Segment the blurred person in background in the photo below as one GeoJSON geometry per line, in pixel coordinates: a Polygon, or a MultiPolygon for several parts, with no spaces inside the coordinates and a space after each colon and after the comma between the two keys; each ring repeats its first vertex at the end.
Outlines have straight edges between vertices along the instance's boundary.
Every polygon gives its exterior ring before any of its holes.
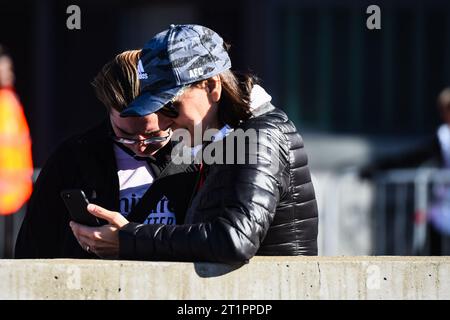
{"type": "Polygon", "coordinates": [[[69,226],[71,218],[60,195],[63,189],[83,189],[90,202],[115,209],[131,221],[143,223],[161,223],[174,224],[182,222],[198,173],[197,168],[193,165],[177,165],[171,162],[171,153],[170,130],[160,130],[156,114],[140,118],[121,118],[120,113],[139,93],[137,64],[141,50],[131,50],[119,54],[102,68],[92,83],[97,97],[106,107],[107,115],[102,123],[88,131],[70,138],[59,146],[46,163],[39,176],[17,239],[15,253],[15,258],[95,258],[88,246],[81,247],[73,235],[69,226]]]}
{"type": "MultiPolygon", "coordinates": [[[[443,123],[437,129],[434,134],[425,139],[425,141],[416,147],[401,153],[378,159],[361,169],[360,174],[362,178],[372,178],[377,174],[387,170],[400,169],[430,168],[439,169],[450,169],[450,87],[445,87],[439,94],[437,98],[437,108],[443,123]]],[[[450,254],[450,246],[448,245],[447,251],[443,251],[442,244],[446,243],[450,244],[450,188],[449,184],[437,184],[432,186],[431,193],[431,200],[428,209],[427,219],[430,222],[428,226],[429,234],[430,254],[435,255],[450,254]]],[[[406,200],[412,203],[412,199],[406,200]]]]}
{"type": "Polygon", "coordinates": [[[23,110],[23,108],[14,90],[14,82],[15,78],[12,59],[4,47],[0,43],[0,215],[5,215],[4,247],[3,254],[5,258],[12,258],[13,236],[13,228],[14,224],[11,215],[19,211],[24,205],[30,197],[32,190],[32,185],[33,165],[32,158],[31,141],[29,129],[23,110]]]}
{"type": "Polygon", "coordinates": [[[436,132],[425,139],[420,145],[400,153],[380,158],[363,167],[360,172],[361,177],[366,178],[372,178],[377,173],[384,170],[414,168],[450,168],[450,88],[444,88],[437,97],[437,105],[443,124],[439,126],[436,132]]]}
{"type": "Polygon", "coordinates": [[[31,148],[31,140],[28,125],[20,102],[13,87],[15,79],[12,60],[4,48],[0,44],[0,215],[7,215],[15,213],[24,205],[29,198],[32,191],[32,180],[33,168],[31,148]]]}
{"type": "MultiPolygon", "coordinates": [[[[430,222],[430,243],[432,255],[450,255],[450,182],[443,184],[436,184],[432,186],[432,199],[428,211],[428,218],[430,222]]],[[[438,127],[435,140],[438,140],[438,147],[434,147],[434,151],[430,158],[434,160],[438,168],[450,170],[450,87],[447,87],[439,94],[437,102],[438,107],[443,123],[438,127]]]]}

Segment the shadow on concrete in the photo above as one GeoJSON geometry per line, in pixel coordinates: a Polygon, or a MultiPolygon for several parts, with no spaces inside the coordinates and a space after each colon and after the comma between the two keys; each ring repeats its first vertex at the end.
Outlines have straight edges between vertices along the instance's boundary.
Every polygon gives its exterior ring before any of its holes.
{"type": "Polygon", "coordinates": [[[247,263],[242,263],[230,265],[229,264],[209,263],[203,262],[205,263],[194,263],[194,268],[197,275],[203,278],[216,277],[221,276],[236,270],[240,268],[247,263]]]}

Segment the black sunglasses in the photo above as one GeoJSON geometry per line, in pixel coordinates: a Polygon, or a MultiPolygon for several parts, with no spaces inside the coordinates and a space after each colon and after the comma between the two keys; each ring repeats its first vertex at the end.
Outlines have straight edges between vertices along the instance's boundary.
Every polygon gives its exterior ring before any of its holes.
{"type": "Polygon", "coordinates": [[[141,140],[139,139],[125,138],[116,136],[114,133],[111,133],[111,138],[116,142],[127,145],[142,144],[146,145],[153,144],[157,144],[163,142],[167,140],[171,137],[171,131],[169,131],[168,135],[164,136],[156,136],[141,140]]]}
{"type": "Polygon", "coordinates": [[[171,118],[177,118],[179,115],[179,111],[175,104],[178,98],[183,94],[186,89],[196,84],[195,82],[194,84],[186,85],[180,89],[176,96],[174,97],[170,100],[160,109],[156,112],[161,114],[164,116],[171,118]]]}
{"type": "Polygon", "coordinates": [[[179,112],[178,108],[174,105],[175,101],[172,100],[167,103],[160,109],[156,112],[161,114],[164,116],[171,118],[176,118],[179,116],[179,112]]]}

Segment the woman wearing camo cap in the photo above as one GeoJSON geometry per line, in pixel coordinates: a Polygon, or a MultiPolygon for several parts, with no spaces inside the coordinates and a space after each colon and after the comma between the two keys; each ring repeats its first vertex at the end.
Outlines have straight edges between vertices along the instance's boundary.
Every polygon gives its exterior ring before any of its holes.
{"type": "Polygon", "coordinates": [[[203,155],[199,180],[183,225],[146,225],[129,222],[119,214],[94,205],[87,207],[91,213],[108,221],[108,225],[95,229],[72,223],[72,228],[75,235],[101,257],[146,260],[204,261],[233,263],[246,261],[256,255],[317,255],[318,211],[303,141],[296,128],[284,112],[272,105],[270,95],[256,83],[252,75],[238,75],[230,70],[231,62],[222,38],[213,30],[197,25],[171,25],[169,29],[158,34],[144,46],[138,65],[140,84],[140,94],[120,115],[124,117],[142,117],[156,112],[161,127],[179,131],[188,132],[192,138],[190,142],[194,151],[203,155]],[[239,133],[258,132],[257,139],[245,139],[244,152],[239,153],[232,142],[240,138],[239,133]],[[214,161],[205,161],[206,152],[210,152],[215,148],[214,161]],[[214,139],[205,139],[205,132],[216,128],[214,139]],[[198,140],[198,131],[202,137],[198,140]]]}

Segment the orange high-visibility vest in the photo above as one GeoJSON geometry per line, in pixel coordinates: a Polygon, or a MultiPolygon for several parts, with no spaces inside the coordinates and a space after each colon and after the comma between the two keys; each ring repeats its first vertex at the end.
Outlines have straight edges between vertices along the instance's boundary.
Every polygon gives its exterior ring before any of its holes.
{"type": "Polygon", "coordinates": [[[11,88],[0,88],[0,215],[7,215],[17,212],[25,203],[30,197],[32,190],[32,181],[33,167],[31,149],[31,142],[28,125],[20,102],[14,92],[11,88]]]}

